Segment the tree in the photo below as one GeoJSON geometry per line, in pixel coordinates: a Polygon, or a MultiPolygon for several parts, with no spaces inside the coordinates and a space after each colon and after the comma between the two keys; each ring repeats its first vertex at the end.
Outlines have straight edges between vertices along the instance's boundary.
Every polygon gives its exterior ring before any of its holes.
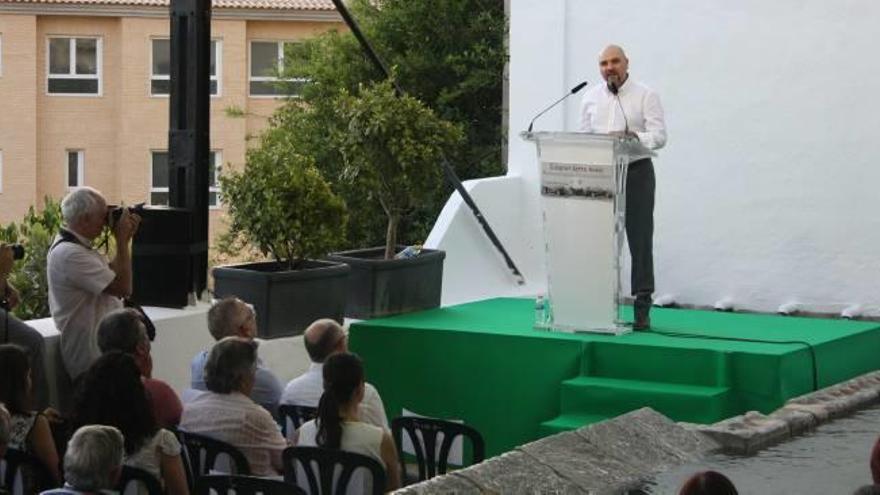
{"type": "MultiPolygon", "coordinates": [[[[368,38],[393,71],[393,76],[410,95],[420,100],[438,116],[459,126],[465,139],[443,150],[462,180],[502,174],[501,149],[503,141],[501,115],[504,65],[507,57],[504,42],[506,22],[502,0],[352,0],[349,7],[368,38]]],[[[320,125],[333,132],[341,127],[333,105],[340,94],[358,94],[359,85],[379,81],[382,75],[369,63],[353,35],[348,32],[331,32],[292,47],[288,53],[286,78],[304,78],[307,82],[301,85],[299,98],[289,100],[281,111],[303,117],[303,106],[308,106],[307,115],[298,124],[320,125]]],[[[305,140],[303,152],[312,157],[335,191],[344,197],[352,215],[347,234],[349,247],[361,247],[378,244],[383,236],[375,220],[382,207],[376,199],[334,179],[340,176],[342,160],[334,140],[305,140]]],[[[401,219],[404,243],[414,243],[424,239],[452,189],[442,183],[427,193],[409,215],[401,219]]],[[[292,123],[287,115],[279,118],[276,123],[292,123]]]]}

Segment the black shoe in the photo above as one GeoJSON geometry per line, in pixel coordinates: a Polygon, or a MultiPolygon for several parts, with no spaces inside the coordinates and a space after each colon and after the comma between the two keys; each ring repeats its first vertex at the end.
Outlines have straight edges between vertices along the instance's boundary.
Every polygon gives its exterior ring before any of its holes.
{"type": "Polygon", "coordinates": [[[638,316],[633,324],[633,331],[645,331],[650,329],[651,327],[650,317],[646,314],[642,315],[638,316]]]}

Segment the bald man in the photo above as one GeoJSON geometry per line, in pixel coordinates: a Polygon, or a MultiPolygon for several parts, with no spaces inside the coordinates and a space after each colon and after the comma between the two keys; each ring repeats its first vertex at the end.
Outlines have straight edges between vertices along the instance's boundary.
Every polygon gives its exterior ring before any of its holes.
{"type": "MultiPolygon", "coordinates": [[[[308,370],[303,374],[288,383],[281,397],[281,403],[313,407],[317,406],[323,392],[323,365],[327,358],[336,353],[348,352],[347,335],[341,326],[335,321],[331,319],[319,319],[311,324],[303,334],[304,344],[312,362],[308,370]]],[[[381,398],[375,388],[370,383],[365,383],[364,397],[359,407],[359,413],[361,421],[389,430],[387,418],[381,398]]]]}
{"type": "MultiPolygon", "coordinates": [[[[627,136],[637,139],[648,149],[655,150],[662,148],[667,140],[663,109],[658,94],[646,86],[632,79],[628,71],[629,61],[623,49],[616,45],[610,45],[603,49],[598,58],[599,70],[606,84],[593,86],[584,96],[581,109],[581,130],[587,132],[627,136]]],[[[654,289],[653,256],[653,216],[655,189],[655,177],[653,163],[649,156],[632,156],[629,164],[626,185],[626,202],[625,223],[628,244],[632,260],[631,281],[631,291],[634,298],[634,330],[646,330],[650,328],[650,311],[654,289]]]]}

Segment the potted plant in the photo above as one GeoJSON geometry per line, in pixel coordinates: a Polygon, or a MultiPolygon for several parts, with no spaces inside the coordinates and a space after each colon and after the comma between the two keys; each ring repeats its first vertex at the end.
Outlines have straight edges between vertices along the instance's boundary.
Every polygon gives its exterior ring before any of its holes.
{"type": "Polygon", "coordinates": [[[298,153],[285,133],[271,127],[262,135],[259,147],[249,150],[244,171],[224,174],[220,179],[224,202],[228,209],[229,229],[219,240],[220,251],[237,252],[250,245],[272,260],[268,261],[216,267],[212,271],[216,298],[234,295],[254,305],[257,314],[260,336],[268,338],[300,334],[308,324],[318,318],[327,317],[342,322],[345,304],[349,267],[342,263],[317,260],[337,246],[344,236],[347,215],[344,201],[333,192],[314,165],[313,160],[298,153]]]}
{"type": "Polygon", "coordinates": [[[439,306],[441,292],[444,251],[424,249],[416,256],[396,259],[395,254],[404,248],[397,243],[399,225],[404,218],[439,189],[442,178],[440,162],[442,150],[455,146],[463,137],[459,127],[440,118],[417,99],[396,94],[390,83],[384,82],[361,87],[356,95],[343,91],[334,101],[340,122],[348,123],[336,137],[343,164],[340,179],[355,185],[345,189],[365,195],[379,203],[386,218],[385,243],[383,247],[344,251],[332,254],[328,259],[348,264],[352,269],[346,315],[355,318],[368,318],[430,308],[439,306]]]}

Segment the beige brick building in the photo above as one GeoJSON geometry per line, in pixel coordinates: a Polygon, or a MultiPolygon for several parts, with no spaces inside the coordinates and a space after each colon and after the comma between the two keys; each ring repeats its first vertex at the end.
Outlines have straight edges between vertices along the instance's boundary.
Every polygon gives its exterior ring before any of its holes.
{"type": "MultiPolygon", "coordinates": [[[[169,18],[167,0],[0,0],[0,225],[21,219],[30,205],[41,204],[44,196],[60,198],[72,187],[88,184],[104,192],[110,202],[167,202],[166,158],[168,125],[169,18]]],[[[281,100],[270,73],[283,58],[283,43],[301,40],[329,29],[343,29],[343,25],[330,0],[214,0],[212,19],[211,148],[216,166],[242,168],[249,136],[257,135],[281,100]],[[245,111],[245,117],[228,117],[224,110],[233,107],[245,111]]],[[[212,230],[223,207],[217,204],[211,213],[212,230]]]]}

